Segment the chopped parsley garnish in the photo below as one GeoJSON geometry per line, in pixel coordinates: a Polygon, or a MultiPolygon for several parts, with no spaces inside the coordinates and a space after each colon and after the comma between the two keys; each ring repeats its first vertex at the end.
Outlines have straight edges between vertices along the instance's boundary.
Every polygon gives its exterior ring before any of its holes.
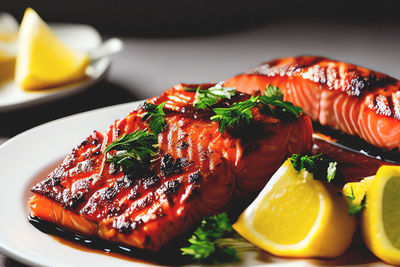
{"type": "Polygon", "coordinates": [[[288,101],[283,101],[283,95],[281,91],[278,87],[272,86],[268,86],[265,91],[264,93],[265,94],[260,96],[260,102],[264,105],[261,107],[267,108],[269,112],[270,111],[273,116],[278,117],[280,113],[281,114],[290,114],[291,116],[298,117],[301,112],[303,111],[301,107],[296,106],[292,103],[288,101]],[[275,109],[272,109],[271,106],[275,106],[275,109]]]}
{"type": "Polygon", "coordinates": [[[360,204],[356,204],[353,202],[355,199],[355,197],[354,192],[352,187],[350,187],[351,191],[351,195],[349,196],[345,196],[351,201],[348,201],[349,205],[348,213],[351,215],[357,215],[361,213],[365,206],[366,196],[365,194],[360,204]]]}
{"type": "Polygon", "coordinates": [[[327,171],[327,181],[330,183],[334,178],[336,174],[337,168],[336,169],[337,165],[337,162],[329,162],[328,168],[327,171]]]}
{"type": "Polygon", "coordinates": [[[212,116],[210,119],[213,121],[219,121],[219,130],[222,134],[227,127],[232,128],[236,128],[244,122],[249,125],[253,118],[253,116],[250,109],[254,108],[257,104],[259,99],[258,95],[257,97],[251,96],[249,99],[242,102],[238,102],[231,105],[233,106],[226,108],[214,108],[213,110],[216,115],[212,116]]]}
{"type": "Polygon", "coordinates": [[[216,85],[207,89],[202,90],[201,91],[200,86],[195,89],[186,87],[185,90],[188,91],[196,91],[194,106],[198,109],[206,109],[210,107],[218,102],[222,99],[229,99],[236,94],[236,89],[234,88],[230,88],[224,87],[220,84],[216,84],[216,85]]]}
{"type": "Polygon", "coordinates": [[[230,221],[226,213],[203,218],[201,225],[197,228],[192,236],[189,240],[190,246],[181,248],[182,254],[191,256],[196,261],[207,263],[212,263],[233,262],[238,260],[236,250],[230,246],[224,245],[218,242],[224,235],[233,231],[230,221]]]}
{"type": "Polygon", "coordinates": [[[268,86],[265,91],[264,95],[256,96],[252,96],[247,100],[235,103],[231,106],[226,108],[213,108],[215,115],[210,118],[213,121],[219,121],[219,129],[222,134],[226,128],[236,128],[243,124],[250,124],[253,118],[251,111],[252,108],[257,107],[264,113],[268,113],[275,117],[279,117],[282,115],[286,115],[298,117],[302,111],[301,107],[294,106],[290,101],[283,101],[283,95],[281,91],[278,87],[268,86]]]}
{"type": "Polygon", "coordinates": [[[274,86],[270,85],[268,87],[267,85],[265,92],[264,90],[264,94],[266,97],[278,100],[283,100],[283,95],[279,87],[274,86]]]}
{"type": "Polygon", "coordinates": [[[146,129],[142,130],[138,130],[134,132],[127,135],[125,134],[115,141],[109,145],[105,150],[105,154],[115,149],[116,153],[112,155],[108,155],[107,161],[113,163],[117,169],[120,165],[125,173],[130,172],[134,168],[140,167],[149,163],[151,158],[158,153],[158,140],[157,135],[152,132],[150,132],[146,129]]]}
{"type": "Polygon", "coordinates": [[[146,102],[143,107],[143,109],[147,111],[142,118],[143,121],[148,121],[150,130],[156,135],[157,135],[165,130],[167,123],[166,125],[165,117],[165,113],[163,109],[165,102],[162,103],[158,105],[151,104],[146,102]]]}
{"type": "Polygon", "coordinates": [[[293,154],[290,159],[293,166],[299,172],[304,169],[313,174],[315,179],[324,180],[331,182],[334,178],[336,174],[336,169],[337,163],[325,155],[321,153],[313,156],[305,155],[293,154]]]}

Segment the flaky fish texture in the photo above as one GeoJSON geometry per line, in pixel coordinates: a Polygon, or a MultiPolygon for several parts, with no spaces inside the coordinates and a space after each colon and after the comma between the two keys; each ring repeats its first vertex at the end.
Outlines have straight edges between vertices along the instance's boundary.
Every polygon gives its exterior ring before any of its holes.
{"type": "Polygon", "coordinates": [[[344,132],[350,135],[358,136],[367,142],[377,147],[389,150],[400,150],[400,82],[396,79],[384,74],[354,65],[321,57],[309,56],[301,56],[276,59],[262,64],[244,73],[227,80],[224,85],[235,87],[242,92],[251,93],[265,89],[268,84],[280,87],[286,100],[290,101],[299,106],[315,121],[321,124],[344,132]]]}

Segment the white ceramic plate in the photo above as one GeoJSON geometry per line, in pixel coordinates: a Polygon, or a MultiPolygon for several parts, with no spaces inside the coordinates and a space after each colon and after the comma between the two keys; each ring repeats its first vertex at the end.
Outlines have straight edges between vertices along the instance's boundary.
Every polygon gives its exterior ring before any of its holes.
{"type": "MultiPolygon", "coordinates": [[[[62,86],[41,91],[33,92],[28,92],[23,90],[13,81],[0,84],[0,112],[8,111],[26,107],[65,97],[73,94],[85,89],[103,77],[110,65],[110,59],[106,57],[92,63],[91,66],[92,67],[87,79],[72,83],[66,84],[62,86]]],[[[100,35],[95,29],[88,25],[72,24],[50,24],[51,27],[56,35],[65,43],[75,48],[85,51],[90,51],[100,46],[102,41],[100,35]]]]}
{"type": "MultiPolygon", "coordinates": [[[[71,116],[41,125],[25,132],[11,139],[0,146],[0,249],[10,256],[20,261],[31,265],[48,266],[95,266],[99,267],[106,266],[143,266],[143,263],[132,261],[92,252],[78,250],[58,242],[52,236],[42,233],[29,223],[27,219],[29,212],[28,199],[31,195],[29,190],[39,178],[43,178],[50,172],[49,167],[59,162],[78,144],[88,136],[96,129],[102,131],[107,128],[115,120],[124,117],[141,102],[134,102],[100,109],[71,116]]],[[[386,266],[365,250],[353,249],[340,258],[332,261],[312,260],[296,260],[280,259],[254,248],[239,252],[242,261],[233,266],[332,266],[336,265],[347,266],[386,266]]]]}

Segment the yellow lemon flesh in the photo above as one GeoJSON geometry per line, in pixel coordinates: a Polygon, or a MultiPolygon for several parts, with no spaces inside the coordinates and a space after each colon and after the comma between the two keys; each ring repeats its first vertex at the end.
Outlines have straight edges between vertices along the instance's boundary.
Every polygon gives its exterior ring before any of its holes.
{"type": "Polygon", "coordinates": [[[28,8],[25,12],[19,31],[19,43],[16,66],[16,81],[24,90],[31,90],[47,88],[70,82],[76,81],[85,77],[85,71],[90,62],[88,54],[71,48],[61,42],[54,34],[51,30],[32,8],[28,8]]]}
{"type": "Polygon", "coordinates": [[[400,166],[383,166],[378,171],[375,177],[372,181],[367,191],[365,207],[361,216],[361,222],[363,237],[368,248],[378,257],[389,264],[400,265],[400,166]]]}
{"type": "Polygon", "coordinates": [[[351,199],[352,203],[356,205],[360,205],[366,195],[367,191],[371,184],[375,176],[371,176],[365,178],[358,182],[351,182],[344,185],[343,190],[343,194],[349,199],[351,199]]]}
{"type": "Polygon", "coordinates": [[[268,252],[279,256],[294,257],[317,257],[330,258],[339,256],[349,247],[356,227],[356,217],[348,215],[348,205],[344,197],[340,195],[334,187],[325,182],[314,180],[312,174],[306,171],[297,172],[288,159],[274,175],[252,204],[243,212],[233,227],[236,231],[249,241],[268,252]]]}

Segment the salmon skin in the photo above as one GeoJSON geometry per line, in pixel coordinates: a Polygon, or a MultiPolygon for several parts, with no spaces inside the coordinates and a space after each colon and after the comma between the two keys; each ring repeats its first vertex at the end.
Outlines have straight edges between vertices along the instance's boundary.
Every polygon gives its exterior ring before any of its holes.
{"type": "MultiPolygon", "coordinates": [[[[158,250],[170,241],[180,236],[199,222],[202,217],[215,214],[227,210],[232,199],[250,195],[260,190],[289,154],[304,153],[310,150],[312,145],[312,125],[308,116],[301,114],[297,119],[281,120],[259,112],[257,108],[251,109],[257,128],[253,128],[239,136],[226,131],[221,133],[216,122],[210,120],[211,110],[199,110],[194,108],[195,93],[185,90],[186,86],[197,88],[197,85],[187,85],[181,84],[165,92],[161,96],[148,99],[148,103],[158,105],[165,102],[164,107],[167,128],[158,135],[159,154],[150,163],[148,172],[133,178],[112,168],[105,155],[106,147],[121,136],[149,127],[148,123],[142,119],[146,111],[141,107],[133,111],[126,118],[114,122],[104,134],[96,131],[73,150],[53,172],[32,188],[33,196],[30,201],[32,215],[82,234],[90,235],[144,249],[158,250]]],[[[220,101],[216,106],[227,107],[235,102],[249,99],[249,95],[240,93],[226,101],[220,101]]],[[[207,89],[213,84],[199,86],[207,89]]]]}
{"type": "Polygon", "coordinates": [[[376,147],[397,152],[400,147],[400,85],[399,81],[387,75],[354,65],[321,57],[307,56],[281,58],[264,63],[240,75],[235,76],[225,82],[225,86],[232,86],[243,92],[252,93],[259,90],[263,91],[268,84],[280,87],[284,94],[285,99],[300,107],[316,122],[333,129],[339,130],[347,134],[357,136],[376,147]]]}

